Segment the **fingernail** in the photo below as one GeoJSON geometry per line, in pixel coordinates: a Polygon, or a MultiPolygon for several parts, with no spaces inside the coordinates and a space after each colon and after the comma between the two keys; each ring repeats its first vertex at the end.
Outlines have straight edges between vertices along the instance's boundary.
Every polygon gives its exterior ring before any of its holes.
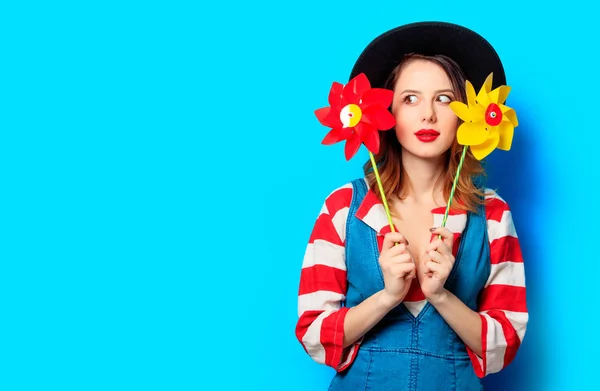
{"type": "Polygon", "coordinates": [[[434,232],[436,229],[436,227],[431,228],[430,229],[429,228],[430,232],[434,232]]]}

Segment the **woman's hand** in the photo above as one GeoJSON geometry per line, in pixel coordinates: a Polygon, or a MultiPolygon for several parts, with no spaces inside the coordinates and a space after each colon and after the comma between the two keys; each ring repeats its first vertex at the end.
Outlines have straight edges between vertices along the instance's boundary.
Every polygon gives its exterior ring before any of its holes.
{"type": "Polygon", "coordinates": [[[433,304],[437,301],[441,300],[447,292],[444,285],[454,265],[455,259],[452,253],[454,239],[454,235],[446,228],[436,228],[431,231],[437,236],[429,245],[426,250],[419,258],[419,266],[418,277],[421,289],[427,300],[433,304]],[[442,239],[437,238],[441,235],[442,239]]]}
{"type": "Polygon", "coordinates": [[[416,266],[410,254],[407,249],[407,242],[403,235],[397,232],[391,232],[385,235],[379,260],[383,275],[385,287],[382,293],[390,307],[394,307],[401,303],[408,292],[413,278],[416,278],[416,266]]]}

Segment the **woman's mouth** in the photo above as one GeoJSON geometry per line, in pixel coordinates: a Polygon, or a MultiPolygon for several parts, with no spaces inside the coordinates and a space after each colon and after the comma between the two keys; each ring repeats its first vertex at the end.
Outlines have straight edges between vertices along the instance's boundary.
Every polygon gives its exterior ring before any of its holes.
{"type": "Polygon", "coordinates": [[[435,140],[440,134],[440,133],[432,129],[422,129],[415,133],[415,136],[422,142],[431,142],[435,140]]]}

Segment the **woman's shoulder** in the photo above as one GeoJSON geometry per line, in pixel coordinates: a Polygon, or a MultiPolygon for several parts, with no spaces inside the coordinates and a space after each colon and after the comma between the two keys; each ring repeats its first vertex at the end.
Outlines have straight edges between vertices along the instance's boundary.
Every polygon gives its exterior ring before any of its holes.
{"type": "Polygon", "coordinates": [[[498,222],[502,221],[503,218],[510,217],[510,207],[507,201],[499,194],[497,190],[489,188],[485,188],[485,199],[486,217],[488,221],[492,220],[498,222]]]}
{"type": "Polygon", "coordinates": [[[346,182],[342,182],[336,186],[329,190],[324,202],[320,214],[326,213],[332,216],[337,214],[340,211],[347,211],[352,204],[355,187],[360,182],[364,182],[368,190],[368,184],[365,177],[359,177],[346,182]]]}
{"type": "Polygon", "coordinates": [[[352,200],[354,187],[353,186],[353,181],[349,181],[338,185],[329,190],[324,203],[322,213],[324,212],[333,215],[339,211],[350,207],[352,200]]]}

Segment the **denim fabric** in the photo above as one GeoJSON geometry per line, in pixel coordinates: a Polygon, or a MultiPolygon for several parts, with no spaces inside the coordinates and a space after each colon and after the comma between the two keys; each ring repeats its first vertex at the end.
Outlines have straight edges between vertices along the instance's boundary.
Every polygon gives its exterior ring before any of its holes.
{"type": "MultiPolygon", "coordinates": [[[[330,391],[346,390],[427,391],[457,390],[461,391],[482,390],[482,385],[475,373],[463,342],[431,304],[427,303],[416,317],[402,304],[393,309],[371,330],[365,335],[354,362],[344,371],[336,374],[329,387],[330,391]]],[[[346,256],[348,287],[345,306],[352,307],[384,288],[383,276],[378,261],[379,253],[376,231],[354,216],[368,189],[363,178],[352,181],[353,197],[348,216],[346,235],[346,256]]],[[[466,226],[461,238],[454,266],[445,286],[470,308],[477,311],[477,298],[490,274],[489,251],[485,213],[485,207],[481,206],[477,213],[468,213],[466,226]]]]}

